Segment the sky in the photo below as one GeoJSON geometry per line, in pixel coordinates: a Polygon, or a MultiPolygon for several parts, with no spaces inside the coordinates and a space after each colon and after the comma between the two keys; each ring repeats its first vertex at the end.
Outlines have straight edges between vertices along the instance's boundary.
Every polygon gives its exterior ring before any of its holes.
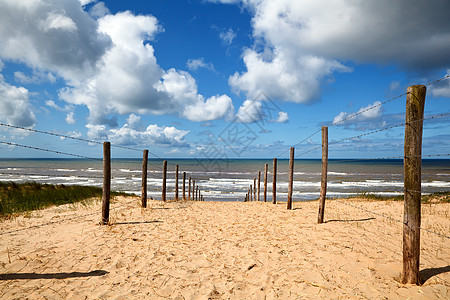
{"type": "MultiPolygon", "coordinates": [[[[10,125],[99,142],[109,141],[114,145],[137,149],[149,149],[152,158],[288,158],[290,146],[295,146],[297,158],[321,158],[321,126],[329,126],[329,141],[338,141],[403,123],[405,116],[406,89],[411,85],[427,84],[450,74],[450,2],[446,0],[370,0],[366,1],[344,0],[154,0],[150,1],[44,0],[0,0],[0,158],[65,157],[58,154],[11,145],[15,144],[93,157],[102,157],[101,145],[41,134],[5,126],[10,125]],[[358,112],[356,117],[339,122],[358,112]]],[[[404,129],[402,126],[330,145],[329,158],[368,158],[402,156],[404,129]]],[[[450,116],[446,115],[424,121],[423,155],[450,154],[450,116]]],[[[450,113],[450,78],[427,85],[425,117],[450,113]]],[[[114,147],[112,158],[143,156],[139,151],[114,147]]]]}

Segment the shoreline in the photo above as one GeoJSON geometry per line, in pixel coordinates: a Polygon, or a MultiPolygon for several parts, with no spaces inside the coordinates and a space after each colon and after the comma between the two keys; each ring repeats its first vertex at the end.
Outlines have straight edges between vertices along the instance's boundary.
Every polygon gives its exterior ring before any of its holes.
{"type": "MultiPolygon", "coordinates": [[[[111,204],[111,226],[99,226],[101,202],[95,201],[86,205],[79,204],[65,205],[21,215],[13,219],[0,221],[0,232],[20,230],[12,233],[0,235],[0,298],[86,298],[219,299],[335,298],[446,299],[450,294],[450,243],[448,239],[422,231],[421,276],[426,280],[422,286],[403,285],[396,281],[401,271],[402,225],[394,220],[402,220],[403,203],[399,201],[383,201],[359,199],[349,199],[344,202],[381,214],[375,215],[341,203],[344,199],[327,201],[324,224],[317,224],[318,203],[314,201],[306,202],[294,202],[294,210],[287,211],[284,203],[277,204],[258,202],[164,202],[148,200],[148,209],[140,209],[138,197],[117,197],[111,204]]],[[[450,227],[450,203],[423,203],[422,228],[448,235],[450,227]]]]}

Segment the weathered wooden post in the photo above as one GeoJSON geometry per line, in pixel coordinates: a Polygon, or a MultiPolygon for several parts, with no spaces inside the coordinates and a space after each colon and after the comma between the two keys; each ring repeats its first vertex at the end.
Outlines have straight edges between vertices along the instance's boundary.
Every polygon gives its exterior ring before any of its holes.
{"type": "Polygon", "coordinates": [[[191,200],[191,175],[189,178],[189,182],[188,195],[188,200],[191,200]]]}
{"type": "Polygon", "coordinates": [[[111,161],[110,142],[103,142],[103,179],[102,202],[102,217],[101,224],[106,226],[109,222],[110,200],[111,174],[111,161]]]}
{"type": "Polygon", "coordinates": [[[426,89],[425,85],[410,86],[407,90],[404,153],[404,213],[403,236],[403,262],[402,283],[415,284],[419,284],[420,240],[421,212],[421,166],[422,144],[423,123],[426,89]]]}
{"type": "Polygon", "coordinates": [[[195,201],[195,179],[193,179],[192,186],[192,200],[195,201]]]}
{"type": "Polygon", "coordinates": [[[320,200],[319,209],[318,222],[319,224],[324,222],[324,215],[325,203],[327,187],[327,178],[328,156],[328,127],[324,126],[322,128],[322,163],[321,186],[320,195],[319,202],[320,200]]]}
{"type": "Polygon", "coordinates": [[[167,162],[165,159],[163,162],[163,175],[162,192],[162,196],[161,200],[164,201],[166,201],[166,188],[167,170],[167,162]]]}
{"type": "Polygon", "coordinates": [[[186,193],[185,195],[186,189],[186,172],[183,172],[183,193],[182,191],[183,195],[183,200],[186,200],[186,193]]]}
{"type": "Polygon", "coordinates": [[[253,197],[254,201],[257,201],[256,192],[257,191],[256,184],[256,177],[254,177],[253,186],[253,193],[254,193],[253,197]]]}
{"type": "Polygon", "coordinates": [[[142,171],[142,175],[141,194],[141,207],[146,208],[147,206],[147,177],[148,157],[148,150],[144,150],[143,153],[142,171]]]}
{"type": "Polygon", "coordinates": [[[198,198],[199,188],[197,184],[196,188],[195,201],[198,201],[198,198]]]}
{"type": "Polygon", "coordinates": [[[178,192],[178,188],[179,172],[179,165],[176,165],[175,176],[175,200],[178,201],[179,197],[178,198],[179,193],[178,192]]]}
{"type": "Polygon", "coordinates": [[[250,201],[253,201],[253,199],[252,186],[250,183],[250,201]]]}
{"type": "Polygon", "coordinates": [[[276,190],[277,172],[277,158],[274,158],[273,161],[273,179],[272,196],[272,203],[275,204],[277,203],[276,198],[276,190]]]}
{"type": "Polygon", "coordinates": [[[257,189],[257,201],[260,201],[260,189],[261,177],[261,173],[262,172],[258,171],[258,180],[257,184],[258,182],[257,189]]]}
{"type": "Polygon", "coordinates": [[[267,200],[267,182],[268,168],[268,164],[265,164],[264,179],[264,202],[268,201],[267,200]]]}
{"type": "Polygon", "coordinates": [[[292,209],[292,201],[293,187],[294,167],[294,147],[291,147],[290,150],[289,170],[289,174],[288,191],[287,205],[287,209],[290,210],[292,209]]]}

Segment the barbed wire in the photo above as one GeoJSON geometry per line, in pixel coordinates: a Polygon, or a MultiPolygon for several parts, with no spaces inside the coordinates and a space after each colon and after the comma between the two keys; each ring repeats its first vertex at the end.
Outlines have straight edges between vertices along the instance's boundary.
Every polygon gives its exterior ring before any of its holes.
{"type": "Polygon", "coordinates": [[[24,145],[19,144],[10,142],[0,141],[1,144],[5,144],[7,145],[25,148],[36,150],[38,150],[48,152],[64,155],[71,156],[79,158],[94,160],[101,160],[103,159],[96,158],[75,154],[59,151],[47,149],[36,147],[24,145]]]}
{"type": "MultiPolygon", "coordinates": [[[[0,126],[17,129],[28,131],[30,132],[43,134],[70,139],[89,143],[98,144],[100,145],[104,143],[102,142],[81,138],[71,136],[52,132],[34,129],[19,126],[8,124],[1,122],[0,121],[0,126]]],[[[143,150],[131,147],[113,144],[111,144],[111,147],[120,148],[128,150],[137,151],[142,152],[143,150]]],[[[159,156],[149,151],[149,155],[150,154],[158,158],[160,158],[159,156]]]]}
{"type": "Polygon", "coordinates": [[[450,156],[450,154],[446,154],[434,154],[424,155],[404,156],[392,156],[386,157],[370,158],[350,159],[329,159],[330,162],[349,162],[366,161],[379,160],[398,159],[410,158],[419,157],[441,157],[450,156]]]}
{"type": "MultiPolygon", "coordinates": [[[[312,137],[316,135],[317,133],[321,132],[321,129],[318,130],[310,135],[293,146],[291,147],[296,147],[304,142],[308,140],[312,137]]],[[[284,151],[277,156],[278,159],[281,155],[282,155],[289,151],[288,149],[284,151]]]]}
{"type": "Polygon", "coordinates": [[[429,86],[441,81],[445,80],[446,79],[450,78],[450,74],[447,75],[443,77],[433,81],[426,84],[425,85],[425,86],[429,86]]]}

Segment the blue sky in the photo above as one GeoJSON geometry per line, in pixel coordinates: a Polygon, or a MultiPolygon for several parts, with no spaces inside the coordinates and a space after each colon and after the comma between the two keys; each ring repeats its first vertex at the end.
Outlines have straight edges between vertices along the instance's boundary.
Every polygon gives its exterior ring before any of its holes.
{"type": "MultiPolygon", "coordinates": [[[[355,1],[235,0],[96,1],[82,0],[36,0],[18,1],[0,0],[0,123],[82,138],[140,149],[148,149],[159,157],[232,158],[258,158],[287,157],[289,148],[326,125],[406,92],[407,86],[428,83],[450,74],[450,22],[447,15],[450,5],[447,0],[425,1],[355,1]]],[[[338,140],[403,123],[406,95],[329,128],[329,140],[338,140]]],[[[331,158],[348,158],[401,156],[403,151],[403,126],[329,147],[331,158]]],[[[0,141],[95,157],[101,157],[101,146],[0,126],[0,141]]],[[[450,152],[450,117],[425,120],[423,154],[445,154],[450,152]]],[[[425,116],[450,113],[450,78],[428,86],[425,116]]],[[[62,157],[52,153],[1,144],[0,157],[62,157]]],[[[296,147],[296,153],[301,154],[320,145],[320,133],[296,147]]],[[[114,147],[113,157],[140,157],[141,153],[114,147]]],[[[318,149],[300,158],[321,158],[318,149]]]]}

